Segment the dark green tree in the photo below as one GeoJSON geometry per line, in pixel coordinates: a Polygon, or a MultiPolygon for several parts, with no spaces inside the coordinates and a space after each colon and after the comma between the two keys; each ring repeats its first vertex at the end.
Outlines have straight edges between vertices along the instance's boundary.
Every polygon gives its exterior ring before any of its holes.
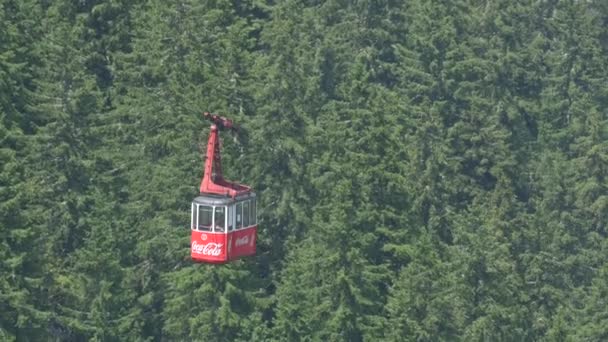
{"type": "Polygon", "coordinates": [[[45,257],[43,219],[37,206],[40,185],[32,180],[34,160],[31,155],[34,146],[32,137],[37,121],[30,108],[33,98],[35,76],[31,71],[38,63],[37,55],[32,53],[41,27],[37,23],[41,16],[40,7],[31,2],[0,1],[0,259],[0,340],[26,340],[42,338],[49,327],[48,323],[49,315],[44,309],[45,297],[45,257]]]}

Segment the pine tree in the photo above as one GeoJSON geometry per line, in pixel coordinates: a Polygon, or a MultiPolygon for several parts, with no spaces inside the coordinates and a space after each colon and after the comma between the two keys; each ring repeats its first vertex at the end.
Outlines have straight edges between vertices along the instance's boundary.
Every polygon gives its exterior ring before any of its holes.
{"type": "MultiPolygon", "coordinates": [[[[37,46],[41,65],[35,70],[37,90],[32,109],[39,119],[33,152],[36,170],[34,180],[44,185],[38,203],[42,209],[37,213],[45,220],[44,228],[49,232],[44,245],[49,270],[45,307],[53,313],[51,334],[59,338],[109,338],[121,336],[115,323],[123,312],[116,304],[105,304],[111,301],[123,305],[133,301],[133,296],[127,289],[122,294],[123,269],[119,266],[122,254],[112,244],[114,240],[120,241],[124,238],[123,230],[115,224],[108,224],[113,218],[115,188],[108,191],[108,177],[96,175],[113,169],[112,162],[106,156],[96,155],[97,146],[103,145],[105,137],[96,130],[99,125],[99,116],[111,105],[108,89],[111,85],[111,77],[107,68],[108,52],[113,48],[107,43],[102,22],[110,19],[95,20],[96,15],[108,15],[105,2],[80,4],[58,2],[44,8],[46,17],[41,23],[45,33],[42,42],[37,46]]],[[[118,245],[128,251],[131,246],[118,245]]]]}
{"type": "Polygon", "coordinates": [[[33,160],[31,156],[32,148],[32,135],[35,130],[36,118],[30,110],[32,98],[34,76],[30,71],[38,62],[36,54],[31,53],[40,27],[36,23],[40,16],[39,6],[31,2],[0,1],[0,258],[0,275],[0,338],[4,340],[25,340],[42,338],[48,326],[49,313],[44,309],[45,258],[43,220],[38,214],[37,205],[39,190],[39,185],[32,182],[33,160]]]}
{"type": "Polygon", "coordinates": [[[526,276],[534,279],[535,285],[531,291],[536,294],[532,303],[539,317],[544,323],[539,331],[554,335],[561,331],[571,337],[574,330],[568,331],[559,320],[552,321],[552,317],[563,317],[572,321],[577,315],[575,309],[578,303],[587,301],[585,290],[597,275],[596,270],[604,264],[603,258],[594,256],[599,248],[598,237],[605,233],[601,225],[593,224],[600,221],[602,216],[596,209],[602,208],[603,175],[605,162],[602,133],[600,127],[605,124],[600,114],[600,104],[605,97],[603,74],[605,67],[600,48],[601,22],[595,11],[590,10],[590,5],[565,1],[555,6],[550,22],[550,33],[554,38],[547,60],[550,72],[547,76],[545,89],[541,95],[542,123],[539,136],[545,150],[541,158],[535,162],[535,176],[538,187],[534,202],[538,224],[544,234],[538,240],[542,241],[526,276]]]}
{"type": "MultiPolygon", "coordinates": [[[[190,201],[196,194],[202,171],[204,149],[209,125],[202,122],[201,112],[209,110],[231,118],[248,131],[249,99],[249,50],[255,48],[255,23],[250,27],[256,7],[250,3],[237,4],[227,1],[202,4],[194,1],[168,3],[155,0],[138,6],[134,24],[132,51],[126,51],[117,56],[114,67],[117,71],[114,87],[121,90],[115,100],[116,108],[109,115],[105,128],[122,147],[125,154],[115,157],[121,167],[119,172],[131,186],[127,194],[128,204],[124,206],[126,216],[140,218],[128,226],[137,237],[131,261],[135,270],[145,270],[141,276],[128,278],[139,284],[137,308],[144,315],[142,323],[145,335],[175,339],[226,339],[249,340],[257,336],[265,336],[262,313],[268,305],[264,303],[264,289],[268,280],[259,279],[266,266],[260,266],[258,273],[247,271],[256,264],[245,262],[223,267],[214,277],[208,277],[211,269],[190,264],[187,245],[190,201]]],[[[241,178],[250,168],[251,160],[241,154],[251,146],[237,146],[227,133],[222,133],[223,162],[225,177],[251,184],[248,178],[241,178]]]]}
{"type": "Polygon", "coordinates": [[[390,67],[392,51],[389,47],[395,37],[383,30],[394,22],[379,19],[398,6],[388,1],[377,8],[366,2],[350,6],[331,1],[317,7],[302,8],[306,15],[289,22],[305,27],[293,35],[303,34],[303,42],[316,42],[318,56],[309,73],[301,75],[311,68],[306,59],[297,60],[303,67],[294,71],[301,80],[290,89],[304,86],[303,95],[318,94],[316,98],[303,104],[295,110],[321,104],[317,111],[306,113],[307,144],[314,153],[307,163],[307,176],[311,183],[312,217],[306,237],[289,254],[277,293],[276,333],[280,339],[297,339],[301,337],[322,340],[360,340],[381,337],[384,324],[383,305],[390,274],[386,265],[382,228],[389,231],[404,221],[396,212],[403,208],[404,192],[399,175],[399,159],[402,155],[397,141],[400,128],[397,108],[391,103],[395,96],[387,88],[394,80],[390,67]],[[321,36],[316,30],[323,30],[321,36]]]}

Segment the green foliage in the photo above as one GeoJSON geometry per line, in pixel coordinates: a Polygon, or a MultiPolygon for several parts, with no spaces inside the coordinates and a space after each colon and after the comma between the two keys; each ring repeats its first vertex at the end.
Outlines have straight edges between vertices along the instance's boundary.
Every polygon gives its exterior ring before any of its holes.
{"type": "Polygon", "coordinates": [[[440,0],[312,1],[162,1],[158,0],[32,1],[0,0],[0,340],[160,341],[165,340],[272,341],[602,341],[608,339],[606,306],[608,265],[608,127],[607,104],[608,6],[603,1],[444,1],[440,0]],[[225,177],[252,185],[259,196],[258,256],[225,265],[195,265],[188,259],[189,207],[201,179],[207,126],[199,115],[206,110],[234,119],[243,128],[238,137],[221,134],[225,177]]]}

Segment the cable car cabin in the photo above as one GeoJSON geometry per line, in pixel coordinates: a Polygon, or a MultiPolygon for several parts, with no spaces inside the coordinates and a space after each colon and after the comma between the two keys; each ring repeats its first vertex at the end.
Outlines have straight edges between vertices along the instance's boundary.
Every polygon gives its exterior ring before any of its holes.
{"type": "Polygon", "coordinates": [[[256,251],[257,223],[256,210],[256,197],[254,193],[249,193],[235,198],[225,196],[206,194],[196,197],[192,203],[191,224],[191,258],[195,261],[209,263],[224,263],[245,256],[255,255],[256,251]]]}
{"type": "Polygon", "coordinates": [[[235,133],[239,130],[230,119],[206,112],[203,116],[212,122],[208,141],[204,172],[200,187],[200,195],[193,200],[191,212],[191,257],[193,261],[208,263],[224,263],[245,256],[255,255],[256,251],[257,225],[256,202],[256,196],[249,186],[225,180],[222,175],[219,130],[228,129],[235,133]]]}

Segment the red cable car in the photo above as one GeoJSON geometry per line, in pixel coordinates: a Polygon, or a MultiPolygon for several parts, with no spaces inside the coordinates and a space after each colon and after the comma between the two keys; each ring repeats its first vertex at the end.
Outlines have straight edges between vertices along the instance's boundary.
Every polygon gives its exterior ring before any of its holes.
{"type": "Polygon", "coordinates": [[[238,131],[231,120],[205,112],[204,117],[212,121],[210,136],[208,140],[204,174],[200,187],[200,195],[193,199],[191,213],[191,257],[193,261],[207,263],[225,263],[246,256],[254,255],[256,251],[257,225],[256,202],[256,196],[249,186],[227,181],[222,177],[219,130],[226,129],[238,131]]]}

